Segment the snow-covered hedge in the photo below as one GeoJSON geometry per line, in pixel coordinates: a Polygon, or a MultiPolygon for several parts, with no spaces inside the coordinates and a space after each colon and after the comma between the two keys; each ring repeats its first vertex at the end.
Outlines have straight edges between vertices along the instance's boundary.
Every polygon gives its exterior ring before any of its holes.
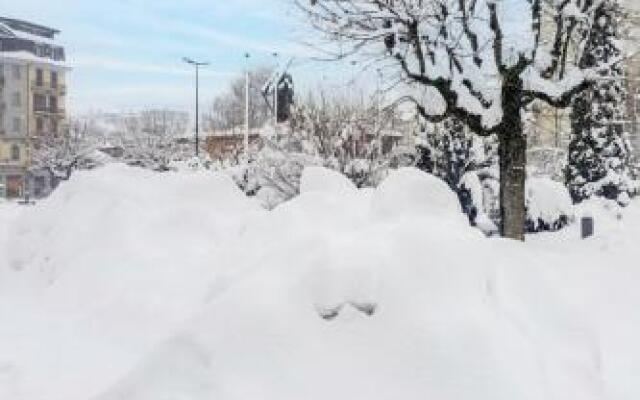
{"type": "Polygon", "coordinates": [[[562,184],[547,178],[528,178],[526,185],[526,199],[527,219],[525,225],[527,232],[532,233],[546,231],[556,231],[566,226],[574,217],[573,204],[569,193],[566,187],[562,184]]]}
{"type": "MultiPolygon", "coordinates": [[[[568,225],[574,218],[574,211],[570,195],[564,185],[549,178],[529,177],[526,184],[526,216],[525,229],[527,233],[557,231],[568,225]]],[[[464,211],[468,215],[472,225],[476,226],[488,235],[494,235],[498,233],[499,217],[499,206],[498,202],[499,188],[499,180],[494,175],[479,175],[477,171],[472,171],[465,174],[461,180],[459,191],[459,197],[464,211]]]]}

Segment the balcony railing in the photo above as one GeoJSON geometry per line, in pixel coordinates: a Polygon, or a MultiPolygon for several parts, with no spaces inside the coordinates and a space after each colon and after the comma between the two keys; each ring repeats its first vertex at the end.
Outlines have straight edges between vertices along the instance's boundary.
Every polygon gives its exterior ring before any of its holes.
{"type": "Polygon", "coordinates": [[[59,107],[55,108],[49,107],[36,107],[38,106],[34,107],[33,112],[37,114],[43,114],[54,115],[63,116],[67,113],[66,112],[65,108],[59,107]]]}
{"type": "Polygon", "coordinates": [[[40,82],[40,81],[35,80],[31,82],[31,86],[32,90],[36,90],[50,92],[54,92],[60,95],[66,95],[66,84],[57,84],[45,83],[44,81],[40,82]]]}

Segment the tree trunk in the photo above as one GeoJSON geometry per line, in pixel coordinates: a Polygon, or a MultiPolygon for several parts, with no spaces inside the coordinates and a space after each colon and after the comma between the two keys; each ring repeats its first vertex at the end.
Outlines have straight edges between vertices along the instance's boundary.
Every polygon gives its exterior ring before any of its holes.
{"type": "Polygon", "coordinates": [[[525,203],[526,157],[526,139],[522,131],[522,123],[518,114],[516,122],[516,117],[510,118],[509,129],[499,133],[500,179],[500,195],[501,229],[502,236],[511,239],[524,241],[524,229],[526,216],[525,203]]]}

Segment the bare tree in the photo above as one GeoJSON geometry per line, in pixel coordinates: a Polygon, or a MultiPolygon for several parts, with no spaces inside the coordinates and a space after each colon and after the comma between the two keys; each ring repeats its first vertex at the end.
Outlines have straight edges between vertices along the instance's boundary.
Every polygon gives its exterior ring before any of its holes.
{"type": "Polygon", "coordinates": [[[289,130],[285,133],[262,138],[263,146],[257,153],[251,169],[245,175],[245,170],[235,174],[237,183],[247,192],[257,192],[261,194],[268,193],[267,206],[272,207],[299,194],[300,179],[304,169],[309,166],[321,166],[338,171],[346,176],[358,187],[371,187],[376,185],[384,178],[391,167],[411,164],[413,159],[403,160],[404,154],[398,148],[399,136],[394,128],[394,123],[399,124],[396,112],[393,108],[378,110],[376,103],[354,105],[343,102],[321,92],[317,97],[310,96],[308,100],[300,102],[293,108],[289,122],[289,130]],[[256,189],[265,189],[263,193],[256,189]]]}
{"type": "Polygon", "coordinates": [[[473,132],[482,136],[495,135],[499,138],[501,225],[502,236],[524,241],[526,157],[526,140],[523,129],[523,114],[526,106],[537,99],[556,107],[568,107],[575,95],[588,87],[595,71],[580,69],[575,62],[583,47],[586,33],[593,24],[594,9],[599,0],[321,0],[293,0],[306,15],[311,25],[332,41],[341,43],[339,57],[357,54],[381,65],[390,86],[402,86],[409,94],[400,99],[414,102],[422,116],[431,122],[439,122],[451,116],[461,121],[473,132]]]}
{"type": "Polygon", "coordinates": [[[69,130],[68,134],[53,135],[54,134],[46,134],[32,140],[33,148],[31,170],[46,170],[54,180],[58,181],[63,180],[68,180],[71,176],[72,172],[77,169],[90,169],[96,167],[96,161],[91,155],[96,148],[96,138],[90,134],[90,127],[88,123],[73,119],[69,123],[69,130]]]}
{"type": "MultiPolygon", "coordinates": [[[[245,77],[243,76],[232,81],[227,92],[215,98],[210,108],[209,112],[205,114],[203,118],[207,129],[212,130],[229,130],[244,126],[245,120],[245,77]]],[[[249,119],[250,127],[254,128],[262,126],[271,116],[272,111],[262,95],[262,88],[273,74],[273,69],[266,67],[260,67],[250,71],[249,110],[249,119]]]]}
{"type": "Polygon", "coordinates": [[[186,132],[188,124],[188,114],[169,110],[155,110],[151,109],[123,116],[118,130],[120,136],[119,140],[124,150],[124,158],[128,164],[165,172],[170,169],[170,164],[174,161],[184,161],[193,154],[193,149],[184,147],[178,143],[178,138],[186,132]]]}

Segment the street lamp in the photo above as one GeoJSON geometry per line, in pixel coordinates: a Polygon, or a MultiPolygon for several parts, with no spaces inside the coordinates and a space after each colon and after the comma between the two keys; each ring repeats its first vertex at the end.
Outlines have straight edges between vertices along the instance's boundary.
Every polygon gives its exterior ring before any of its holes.
{"type": "Polygon", "coordinates": [[[209,62],[199,62],[189,58],[183,56],[183,61],[195,67],[196,75],[196,88],[195,92],[196,96],[195,119],[195,128],[196,132],[195,137],[195,154],[197,158],[199,155],[199,67],[211,65],[209,62]]]}
{"type": "Polygon", "coordinates": [[[245,52],[245,58],[246,62],[245,67],[245,128],[244,143],[245,161],[248,166],[249,160],[249,140],[250,120],[249,116],[250,98],[249,99],[250,91],[250,77],[249,64],[250,54],[245,52]]]}
{"type": "Polygon", "coordinates": [[[280,79],[278,61],[279,54],[276,52],[274,52],[273,55],[276,61],[276,67],[274,85],[273,89],[274,91],[274,128],[278,129],[277,128],[278,122],[278,102],[279,92],[278,94],[280,79]]]}
{"type": "Polygon", "coordinates": [[[380,129],[381,121],[381,98],[382,92],[381,94],[382,87],[383,73],[381,69],[377,67],[376,71],[377,75],[376,102],[376,121],[377,129],[380,129]]]}
{"type": "Polygon", "coordinates": [[[356,86],[356,71],[357,61],[353,60],[351,62],[350,60],[351,70],[351,79],[349,93],[349,105],[350,107],[354,107],[353,94],[353,92],[356,86]]]}

